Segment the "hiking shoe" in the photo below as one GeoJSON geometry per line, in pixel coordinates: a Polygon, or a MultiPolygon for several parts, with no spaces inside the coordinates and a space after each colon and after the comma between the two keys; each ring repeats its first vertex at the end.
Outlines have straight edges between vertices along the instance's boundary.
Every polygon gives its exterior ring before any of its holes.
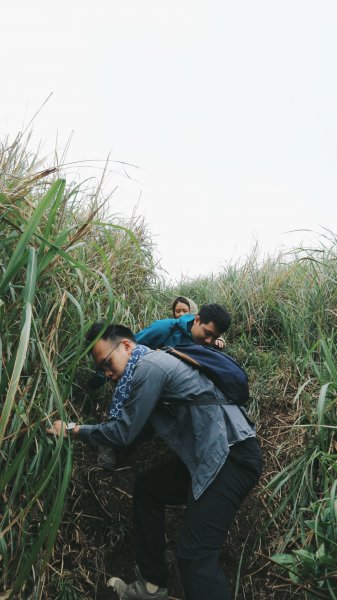
{"type": "Polygon", "coordinates": [[[147,581],[142,577],[136,568],[136,576],[137,578],[133,583],[127,584],[119,578],[115,577],[110,578],[107,582],[107,586],[113,588],[119,597],[120,600],[169,600],[168,595],[167,588],[160,587],[147,581]]]}

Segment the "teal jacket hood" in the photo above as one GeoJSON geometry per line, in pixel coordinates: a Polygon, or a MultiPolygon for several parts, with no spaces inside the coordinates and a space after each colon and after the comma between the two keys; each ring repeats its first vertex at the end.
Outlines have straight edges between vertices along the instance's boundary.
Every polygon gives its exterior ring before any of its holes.
{"type": "Polygon", "coordinates": [[[176,345],[192,343],[191,329],[195,316],[191,314],[187,314],[177,319],[166,319],[158,320],[136,334],[135,336],[137,344],[142,344],[152,349],[156,349],[168,346],[176,347],[176,345]]]}

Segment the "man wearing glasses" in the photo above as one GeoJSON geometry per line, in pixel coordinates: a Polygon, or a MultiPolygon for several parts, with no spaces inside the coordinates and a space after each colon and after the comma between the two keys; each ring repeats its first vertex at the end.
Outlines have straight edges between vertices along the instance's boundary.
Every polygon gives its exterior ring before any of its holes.
{"type": "Polygon", "coordinates": [[[227,533],[241,502],[258,481],[262,470],[262,460],[254,425],[241,408],[228,402],[223,394],[205,375],[165,352],[155,351],[137,344],[131,331],[123,326],[97,323],[88,331],[87,340],[89,344],[101,336],[92,348],[92,354],[98,368],[117,383],[113,401],[114,416],[109,422],[93,425],[68,424],[56,420],[48,433],[56,435],[73,435],[80,440],[94,446],[121,447],[130,446],[148,423],[176,454],[174,459],[142,473],[135,482],[133,495],[135,544],[137,563],[135,581],[129,584],[114,576],[108,582],[121,600],[168,600],[164,518],[166,505],[185,504],[186,508],[179,541],[178,560],[182,583],[187,600],[229,600],[231,596],[228,584],[219,560],[221,550],[227,533]]]}

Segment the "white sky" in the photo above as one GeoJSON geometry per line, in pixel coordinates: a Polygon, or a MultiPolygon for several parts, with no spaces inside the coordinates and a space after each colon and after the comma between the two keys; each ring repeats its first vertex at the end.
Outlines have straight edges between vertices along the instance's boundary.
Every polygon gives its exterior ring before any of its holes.
{"type": "MultiPolygon", "coordinates": [[[[86,160],[97,168],[81,168],[81,176],[98,175],[109,152],[111,159],[136,164],[140,169],[127,168],[127,173],[137,181],[111,173],[106,184],[112,189],[118,184],[111,209],[128,217],[139,199],[138,214],[144,214],[170,278],[217,272],[224,264],[246,257],[257,239],[261,250],[272,254],[281,246],[288,248],[316,237],[305,233],[288,234],[289,230],[308,229],[320,233],[323,227],[336,231],[337,148],[337,3],[333,0],[284,0],[280,2],[269,0],[172,0],[165,2],[158,0],[72,0],[47,3],[40,0],[16,0],[1,7],[1,132],[14,134],[23,129],[51,91],[53,95],[34,122],[34,141],[44,141],[42,156],[55,148],[57,135],[60,154],[73,130],[74,134],[67,161],[86,160]]],[[[122,171],[119,165],[112,163],[111,169],[122,171]]]]}

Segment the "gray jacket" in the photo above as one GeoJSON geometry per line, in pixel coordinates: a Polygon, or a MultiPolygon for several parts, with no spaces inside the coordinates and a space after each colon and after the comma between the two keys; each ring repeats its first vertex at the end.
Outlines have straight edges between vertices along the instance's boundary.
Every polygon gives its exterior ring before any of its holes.
{"type": "Polygon", "coordinates": [[[80,425],[79,439],[94,446],[102,445],[129,446],[141,432],[146,423],[150,421],[155,430],[159,435],[185,463],[191,475],[193,494],[196,500],[214,479],[226,460],[231,445],[256,435],[255,426],[248,418],[243,408],[227,403],[222,393],[205,375],[174,357],[161,351],[150,351],[139,360],[135,369],[129,398],[123,407],[121,418],[95,425],[80,425]],[[192,401],[209,402],[220,400],[225,404],[205,404],[195,405],[192,401]]]}

